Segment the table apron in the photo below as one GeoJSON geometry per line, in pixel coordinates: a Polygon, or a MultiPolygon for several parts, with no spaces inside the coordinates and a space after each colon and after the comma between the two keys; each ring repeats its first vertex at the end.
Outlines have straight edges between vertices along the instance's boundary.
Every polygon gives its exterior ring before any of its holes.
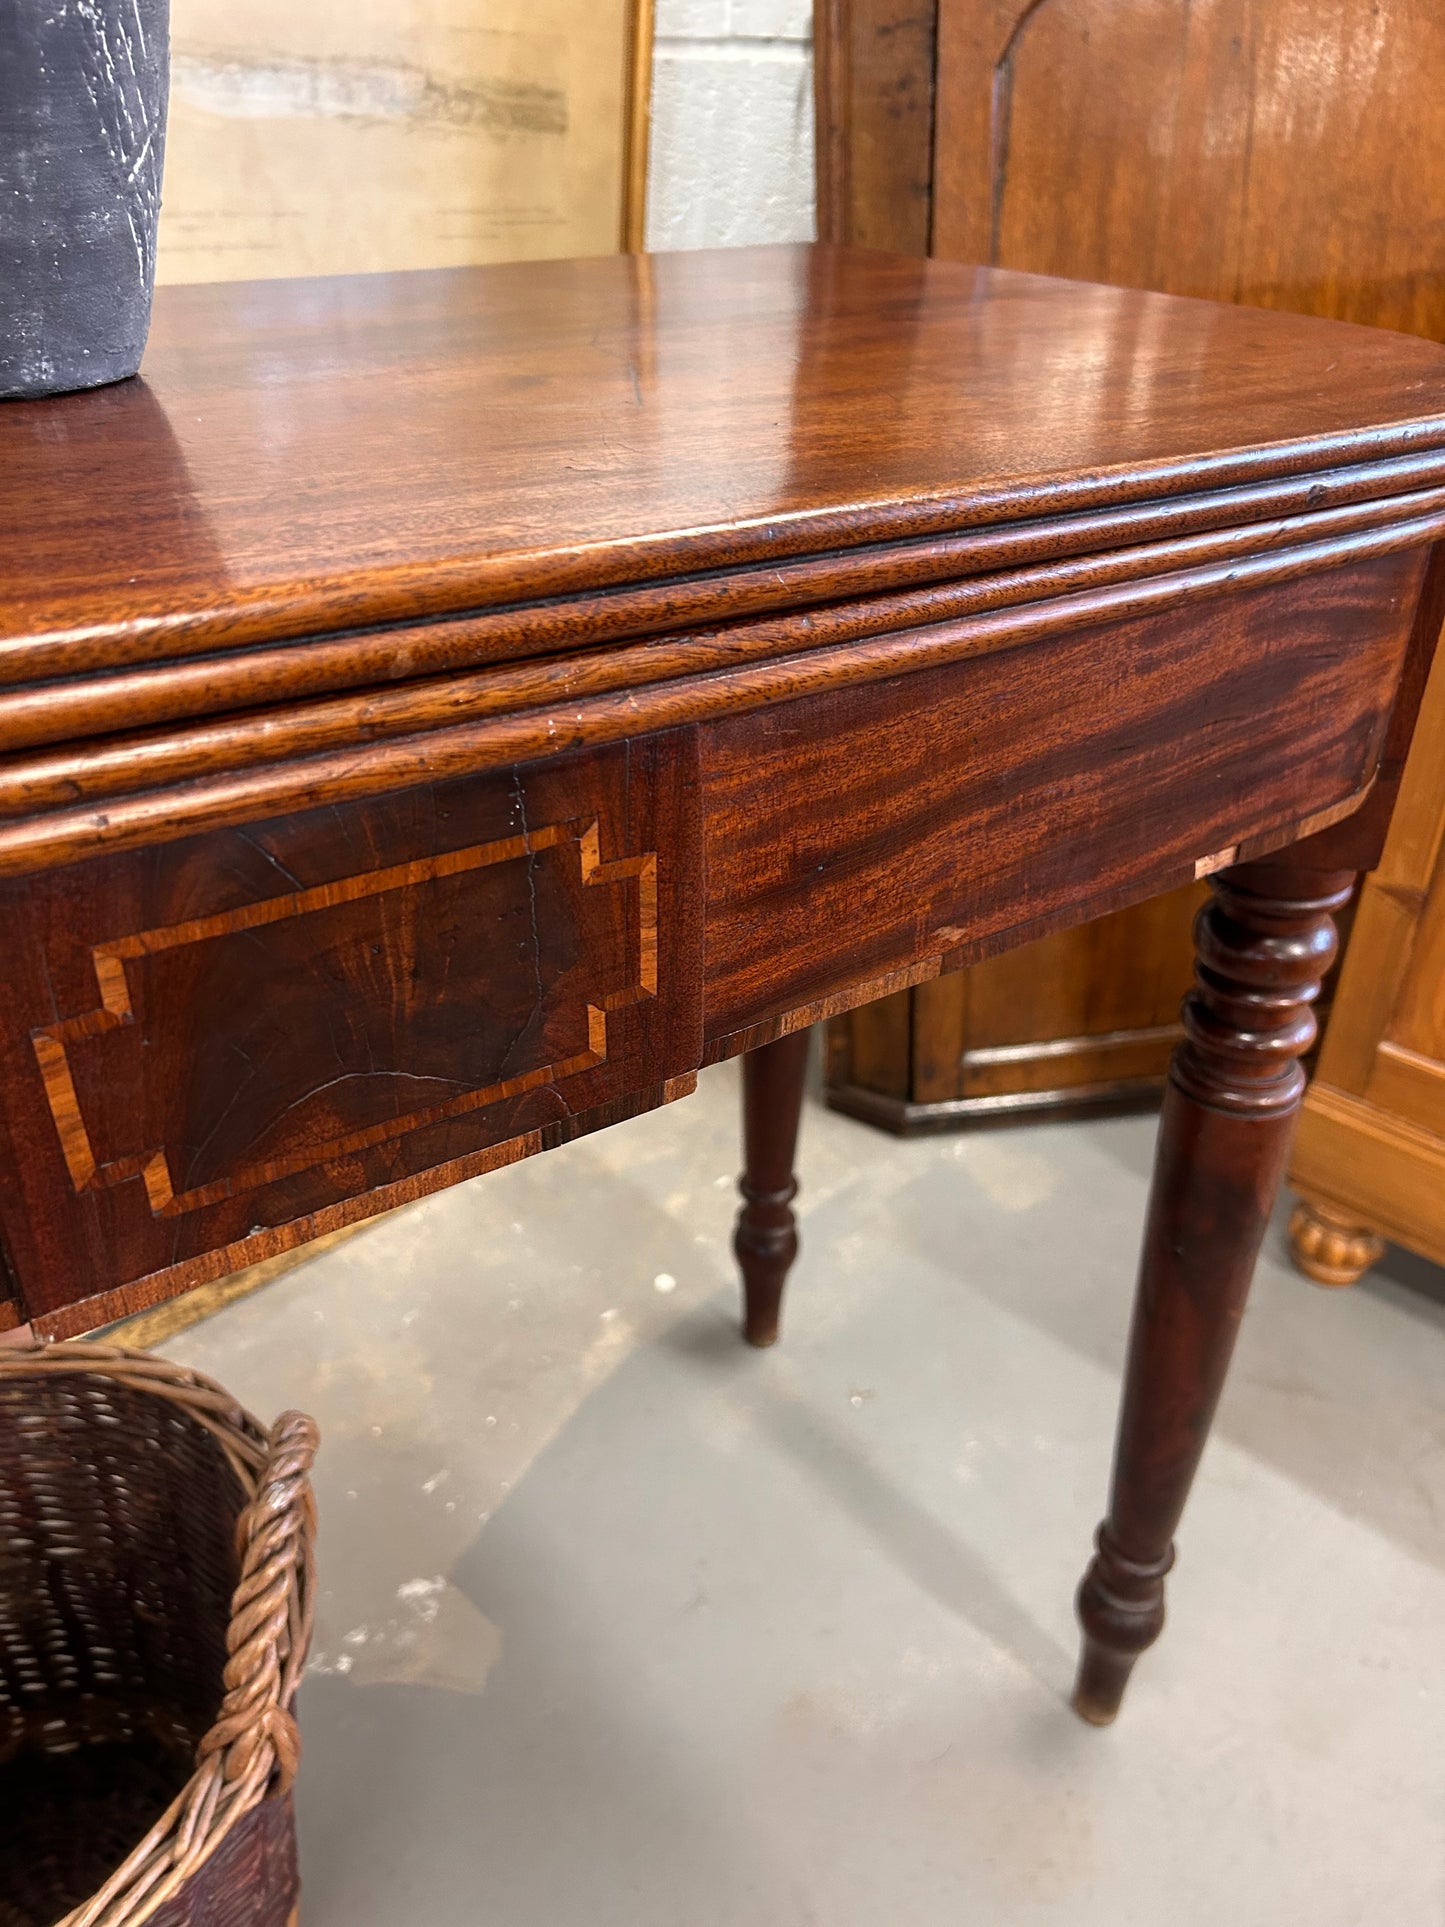
{"type": "Polygon", "coordinates": [[[83,1330],[346,1223],[683,1094],[703,1062],[788,1026],[1154,893],[1349,807],[1371,784],[1420,591],[1421,553],[1378,554],[1265,586],[1224,589],[1181,608],[1063,628],[1023,644],[566,752],[119,849],[0,880],[0,1223],[11,1279],[0,1278],[0,1324],[23,1315],[52,1334],[83,1330]]]}
{"type": "Polygon", "coordinates": [[[706,1029],[714,1057],[786,1013],[844,1009],[849,984],[889,987],[970,962],[1171,888],[1226,862],[1233,851],[1283,845],[1369,788],[1379,757],[1419,595],[1424,560],[1418,552],[1374,558],[1249,593],[1211,596],[1179,611],[1114,622],[865,688],[840,690],[705,725],[700,736],[707,880],[706,1029]]]}

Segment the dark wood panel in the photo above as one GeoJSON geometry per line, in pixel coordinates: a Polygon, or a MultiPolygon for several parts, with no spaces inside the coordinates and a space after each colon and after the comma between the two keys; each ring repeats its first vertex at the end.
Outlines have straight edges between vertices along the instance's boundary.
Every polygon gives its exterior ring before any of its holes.
{"type": "Polygon", "coordinates": [[[897,1106],[907,1102],[913,1073],[911,1023],[912,999],[918,992],[901,991],[864,1005],[827,1024],[825,1079],[830,1088],[846,1085],[877,1092],[882,1099],[897,1106]]]}
{"type": "Polygon", "coordinates": [[[31,1314],[51,1313],[75,1297],[155,1278],[225,1246],[237,1262],[279,1248],[274,1233],[381,1187],[429,1188],[427,1175],[694,1070],[700,1056],[699,927],[688,879],[698,861],[690,740],[671,736],[485,779],[464,779],[70,866],[0,893],[7,930],[0,1100],[15,1153],[4,1227],[31,1314]]]}
{"type": "Polygon", "coordinates": [[[938,0],[817,0],[814,17],[818,231],[820,240],[926,255],[930,245],[934,132],[934,63],[938,26],[938,0]]]}
{"type": "Polygon", "coordinates": [[[1203,885],[1194,884],[1080,927],[1065,930],[920,987],[890,1002],[898,1007],[884,1028],[870,1011],[855,1011],[832,1027],[837,1034],[830,1057],[828,1100],[833,1107],[903,1133],[948,1128],[1020,1113],[1141,1101],[1157,1092],[1169,1054],[1182,1036],[1177,1011],[1192,965],[1191,922],[1204,897],[1203,885]]]}
{"type": "Polygon", "coordinates": [[[861,703],[845,692],[705,727],[701,735],[708,866],[708,1037],[718,1037],[814,998],[844,974],[869,978],[930,952],[959,964],[1179,884],[1242,840],[1277,829],[1282,842],[1299,814],[1345,800],[1371,779],[1381,750],[1424,566],[1417,557],[1340,569],[1285,589],[1197,603],[1166,624],[1136,621],[1059,638],[1049,646],[904,678],[861,703]],[[776,812],[787,813],[789,835],[768,834],[776,812]]]}
{"type": "Polygon", "coordinates": [[[1445,13],[1430,0],[1220,0],[1191,8],[1170,0],[959,0],[941,9],[934,247],[960,258],[1355,320],[1440,338],[1445,332],[1445,280],[1439,272],[1439,231],[1445,215],[1445,121],[1437,108],[1445,82],[1445,13]]]}

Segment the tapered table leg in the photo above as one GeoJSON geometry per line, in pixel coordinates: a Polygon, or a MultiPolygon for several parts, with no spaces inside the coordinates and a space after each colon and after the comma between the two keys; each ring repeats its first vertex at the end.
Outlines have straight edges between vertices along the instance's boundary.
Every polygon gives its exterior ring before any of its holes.
{"type": "Polygon", "coordinates": [[[1157,1638],[1164,1620],[1164,1580],[1174,1558],[1172,1543],[1226,1374],[1258,1252],[1281,1179],[1305,1079],[1298,1060],[1316,1036],[1311,1006],[1337,947],[1332,914],[1349,900],[1354,875],[1293,867],[1282,858],[1223,872],[1196,923],[1196,983],[1183,1008],[1185,1039],[1173,1056],[1161,1121],[1117,1439],[1110,1503],[1077,1602],[1084,1637],[1073,1705],[1086,1720],[1103,1725],[1115,1718],[1134,1660],[1157,1638]]]}
{"type": "Polygon", "coordinates": [[[793,1170],[809,1048],[809,1032],[803,1029],[748,1052],[742,1059],[744,1168],[738,1184],[744,1203],[738,1215],[733,1246],[741,1270],[744,1296],[744,1337],[758,1348],[772,1345],[778,1336],[783,1285],[799,1248],[792,1204],[798,1188],[793,1170]]]}

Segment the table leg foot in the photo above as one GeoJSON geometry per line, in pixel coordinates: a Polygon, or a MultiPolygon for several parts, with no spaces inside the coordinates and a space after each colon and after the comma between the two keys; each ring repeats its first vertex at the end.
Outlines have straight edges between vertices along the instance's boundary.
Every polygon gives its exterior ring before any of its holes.
{"type": "Polygon", "coordinates": [[[1077,1599],[1084,1643],[1074,1705],[1085,1719],[1104,1725],[1116,1715],[1131,1668],[1164,1626],[1164,1581],[1173,1559],[1173,1541],[1222,1388],[1257,1257],[1283,1173],[1305,1079],[1298,1060],[1315,1038],[1312,1004],[1337,947],[1331,914],[1349,900],[1351,873],[1311,871],[1278,859],[1229,870],[1212,881],[1213,896],[1196,922],[1196,984],[1183,1009],[1185,1040],[1175,1053],[1163,1107],[1121,1410],[1109,1510],[1077,1599]]]}
{"type": "Polygon", "coordinates": [[[1071,1701],[1072,1708],[1086,1723],[1101,1727],[1111,1725],[1117,1717],[1126,1684],[1134,1662],[1134,1656],[1117,1653],[1085,1636],[1081,1645],[1079,1665],[1071,1701]]]}
{"type": "Polygon", "coordinates": [[[798,1188],[793,1169],[807,1066],[809,1033],[803,1029],[747,1053],[742,1061],[744,1169],[738,1184],[744,1202],[737,1219],[733,1245],[742,1276],[744,1307],[743,1335],[749,1344],[762,1349],[777,1342],[783,1292],[799,1243],[792,1203],[798,1188]]]}
{"type": "Polygon", "coordinates": [[[1110,1725],[1119,1711],[1127,1682],[1138,1656],[1157,1640],[1164,1623],[1164,1580],[1173,1562],[1172,1546],[1151,1562],[1137,1562],[1127,1557],[1113,1542],[1106,1526],[1096,1534],[1096,1551],[1078,1591],[1076,1608],[1084,1633],[1072,1702],[1075,1711],[1090,1724],[1110,1725]]]}

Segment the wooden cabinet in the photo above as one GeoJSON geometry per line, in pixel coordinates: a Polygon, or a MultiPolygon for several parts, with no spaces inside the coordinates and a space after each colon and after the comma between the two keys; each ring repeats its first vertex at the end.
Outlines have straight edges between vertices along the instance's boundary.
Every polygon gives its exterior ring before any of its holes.
{"type": "Polygon", "coordinates": [[[1363,885],[1352,937],[1314,1082],[1307,1096],[1289,1176],[1301,1199],[1291,1226],[1292,1247],[1299,1266],[1322,1283],[1351,1284],[1380,1254],[1382,1238],[1390,1238],[1445,1264],[1445,655],[1440,655],[1425,699],[1383,859],[1363,885]]]}
{"type": "MultiPolygon", "coordinates": [[[[819,0],[819,222],[823,235],[1020,269],[1356,320],[1439,338],[1445,335],[1440,233],[1445,216],[1445,9],[1418,0],[1216,0],[1189,8],[1174,0],[889,0],[819,0]]],[[[1161,1084],[1190,970],[1189,928],[1199,895],[1186,889],[836,1020],[829,1028],[829,1102],[897,1130],[913,1130],[1017,1111],[1148,1095],[1161,1084]]],[[[1438,1051],[1440,1022],[1412,1004],[1410,1035],[1436,1042],[1393,1047],[1391,1078],[1406,1079],[1400,1050],[1438,1051]]],[[[1039,380],[1068,381],[1080,412],[1095,405],[1088,369],[1035,371],[1039,380]]]]}
{"type": "Polygon", "coordinates": [[[1207,891],[1195,884],[853,1012],[829,1026],[827,1074],[830,1105],[900,1133],[947,1128],[970,1120],[1149,1098],[1158,1090],[1170,1051],[1183,1035],[1177,1012],[1192,969],[1191,922],[1207,891]]]}

